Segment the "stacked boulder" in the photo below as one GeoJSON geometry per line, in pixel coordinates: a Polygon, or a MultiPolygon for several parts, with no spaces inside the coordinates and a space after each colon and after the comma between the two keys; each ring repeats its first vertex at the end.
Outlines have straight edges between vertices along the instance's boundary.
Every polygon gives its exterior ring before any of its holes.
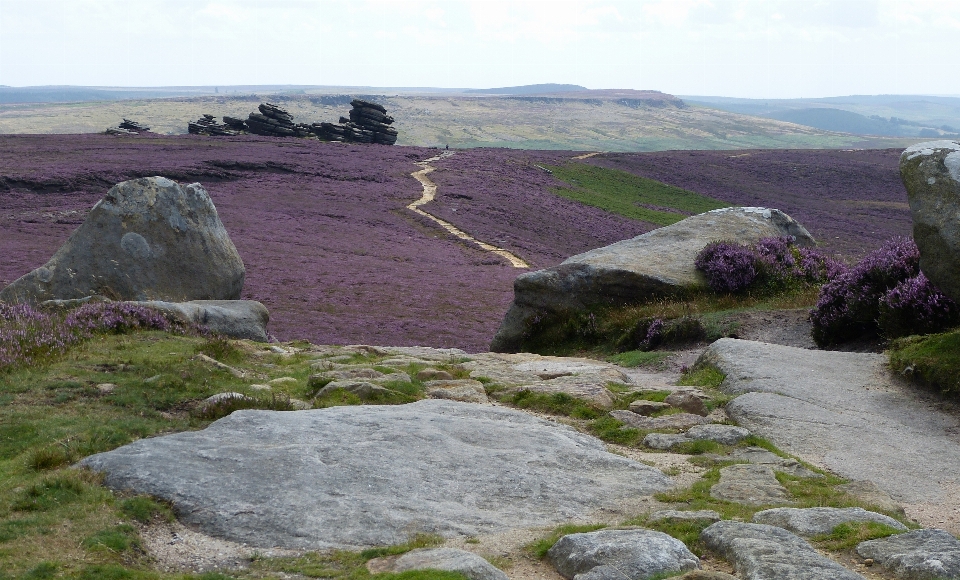
{"type": "Polygon", "coordinates": [[[207,114],[203,114],[197,121],[188,123],[188,130],[189,134],[216,136],[231,136],[236,135],[239,133],[226,125],[217,123],[214,116],[207,114]]]}
{"type": "Polygon", "coordinates": [[[264,136],[287,137],[309,137],[313,132],[313,127],[306,125],[293,123],[293,116],[287,111],[271,103],[264,103],[258,106],[259,113],[255,112],[250,113],[245,123],[250,133],[264,136]]]}
{"type": "Polygon", "coordinates": [[[224,124],[229,127],[233,130],[239,132],[246,132],[248,128],[244,120],[228,116],[223,116],[222,119],[224,124]]]}
{"type": "Polygon", "coordinates": [[[117,128],[108,128],[105,132],[105,134],[116,135],[135,135],[140,133],[149,131],[151,128],[137,122],[124,118],[117,128]]]}
{"type": "Polygon", "coordinates": [[[314,133],[322,140],[367,143],[376,143],[390,145],[396,144],[398,134],[397,129],[391,126],[395,119],[388,115],[384,107],[376,103],[355,98],[351,102],[352,108],[348,118],[340,117],[340,124],[326,123],[318,123],[310,126],[314,133]]]}

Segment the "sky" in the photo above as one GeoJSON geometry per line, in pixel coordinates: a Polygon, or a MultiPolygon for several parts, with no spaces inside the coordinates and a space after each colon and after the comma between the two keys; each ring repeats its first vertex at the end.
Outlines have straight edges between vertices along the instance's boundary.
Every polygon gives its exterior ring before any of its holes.
{"type": "Polygon", "coordinates": [[[440,87],[485,88],[541,83],[574,83],[594,89],[617,88],[656,90],[679,95],[709,95],[752,98],[790,98],[869,94],[913,94],[960,95],[960,0],[392,0],[0,0],[0,84],[14,86],[57,85],[113,86],[270,85],[285,84],[390,87],[440,87]]]}

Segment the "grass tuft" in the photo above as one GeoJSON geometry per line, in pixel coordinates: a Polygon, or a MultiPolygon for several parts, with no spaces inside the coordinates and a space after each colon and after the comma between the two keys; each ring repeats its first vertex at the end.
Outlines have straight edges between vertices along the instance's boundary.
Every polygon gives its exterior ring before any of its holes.
{"type": "Polygon", "coordinates": [[[559,539],[566,535],[590,532],[605,528],[607,524],[565,524],[557,527],[546,536],[529,544],[525,548],[530,554],[537,559],[542,559],[546,557],[547,553],[559,539]]]}
{"type": "Polygon", "coordinates": [[[548,413],[582,419],[596,419],[604,415],[605,411],[581,399],[573,397],[565,393],[554,393],[550,394],[533,392],[525,389],[501,399],[501,401],[523,409],[532,409],[548,413]]]}
{"type": "Polygon", "coordinates": [[[848,550],[865,541],[887,537],[895,534],[902,533],[902,531],[887,525],[876,522],[849,522],[840,524],[833,529],[831,533],[815,537],[812,539],[815,544],[824,549],[832,551],[848,550]]]}
{"type": "Polygon", "coordinates": [[[955,396],[960,395],[960,329],[948,332],[923,336],[913,336],[895,340],[891,345],[888,353],[890,368],[895,372],[920,384],[928,385],[955,396]]]}

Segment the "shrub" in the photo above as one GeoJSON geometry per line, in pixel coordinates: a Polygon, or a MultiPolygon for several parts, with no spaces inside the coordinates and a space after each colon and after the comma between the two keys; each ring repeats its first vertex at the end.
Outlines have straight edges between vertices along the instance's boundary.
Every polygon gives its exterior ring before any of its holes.
{"type": "Polygon", "coordinates": [[[711,289],[717,292],[726,293],[737,293],[745,290],[753,283],[757,276],[756,265],[756,257],[751,249],[732,242],[714,242],[707,245],[697,256],[695,262],[695,267],[704,274],[711,289]]]}
{"type": "Polygon", "coordinates": [[[919,272],[919,250],[911,238],[894,238],[867,256],[852,269],[827,282],[821,290],[816,306],[811,312],[812,332],[815,342],[822,347],[862,337],[882,335],[890,338],[911,334],[935,332],[956,323],[958,311],[957,305],[941,293],[919,272]]]}

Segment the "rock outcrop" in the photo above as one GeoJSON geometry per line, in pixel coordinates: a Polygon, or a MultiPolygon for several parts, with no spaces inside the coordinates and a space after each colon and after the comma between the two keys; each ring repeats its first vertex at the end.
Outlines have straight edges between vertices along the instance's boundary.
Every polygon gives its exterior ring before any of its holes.
{"type": "Polygon", "coordinates": [[[188,123],[188,132],[191,134],[213,136],[235,136],[240,132],[225,124],[221,124],[217,123],[213,115],[204,114],[196,121],[188,123]]]}
{"type": "MultiPolygon", "coordinates": [[[[754,434],[767,438],[783,450],[850,479],[872,481],[907,508],[907,512],[935,518],[944,505],[960,505],[960,447],[954,434],[960,429],[960,418],[941,409],[936,397],[905,384],[890,374],[884,354],[819,351],[726,338],[710,345],[697,363],[715,366],[727,376],[719,388],[726,393],[739,396],[725,406],[731,418],[754,434]]],[[[935,524],[937,520],[921,519],[922,523],[935,524]]]]}
{"type": "Polygon", "coordinates": [[[110,127],[106,130],[104,134],[113,135],[136,135],[144,132],[148,132],[151,128],[137,122],[124,118],[117,128],[110,127]]]}
{"type": "Polygon", "coordinates": [[[848,508],[815,507],[811,508],[777,508],[765,510],[756,513],[753,518],[754,523],[764,524],[777,526],[802,536],[814,536],[831,533],[839,524],[850,523],[872,522],[882,524],[901,531],[906,531],[907,527],[900,522],[888,516],[856,507],[848,508]]]}
{"type": "Polygon", "coordinates": [[[931,282],[956,301],[960,301],[960,141],[934,141],[914,145],[906,149],[901,156],[900,163],[901,178],[907,190],[913,225],[913,237],[920,251],[920,269],[931,282]]]}
{"type": "Polygon", "coordinates": [[[46,264],[16,280],[0,292],[0,301],[38,303],[54,299],[75,299],[98,295],[119,300],[160,300],[174,302],[197,300],[234,300],[240,297],[245,275],[243,262],[228,235],[206,190],[199,184],[182,185],[163,177],[150,177],[123,182],[114,186],[93,208],[84,222],[46,264]]]}
{"type": "Polygon", "coordinates": [[[376,143],[390,145],[396,144],[398,132],[393,126],[394,118],[388,115],[386,108],[379,104],[360,99],[352,99],[351,104],[352,108],[349,114],[349,119],[341,117],[339,124],[327,123],[316,123],[312,125],[313,132],[322,140],[367,143],[376,143]]]}
{"type": "Polygon", "coordinates": [[[393,562],[384,571],[397,573],[412,570],[422,570],[429,569],[456,572],[464,575],[470,580],[508,580],[507,575],[484,559],[476,554],[462,550],[449,548],[430,548],[413,550],[402,555],[393,562]]]}
{"type": "Polygon", "coordinates": [[[293,123],[293,117],[289,112],[274,104],[268,103],[263,103],[258,106],[258,112],[251,112],[245,122],[248,131],[256,135],[280,137],[311,137],[312,130],[308,125],[293,123]]]}
{"type": "Polygon", "coordinates": [[[946,531],[938,529],[921,529],[884,538],[862,542],[857,546],[856,551],[859,556],[872,559],[882,567],[891,572],[898,578],[913,580],[951,579],[960,577],[960,542],[946,531]]]}
{"type": "Polygon", "coordinates": [[[696,254],[709,242],[720,240],[752,242],[765,237],[794,236],[798,245],[811,246],[815,242],[804,227],[779,210],[762,208],[725,208],[690,217],[672,225],[657,229],[637,237],[570,257],[558,266],[521,275],[514,282],[515,298],[491,344],[491,350],[498,352],[515,352],[521,349],[524,338],[537,331],[536,326],[559,314],[574,312],[591,306],[630,304],[705,284],[704,277],[694,268],[696,254]]]}
{"type": "Polygon", "coordinates": [[[603,443],[574,429],[502,407],[438,400],[424,400],[405,405],[349,406],[294,412],[239,410],[202,430],[145,439],[83,460],[81,464],[106,474],[106,486],[154,495],[172,503],[181,519],[207,533],[260,547],[284,546],[293,548],[362,547],[403,543],[415,532],[471,536],[498,531],[546,526],[589,517],[603,509],[607,516],[633,509],[630,503],[673,486],[672,480],[656,469],[606,451],[603,443]]]}
{"type": "Polygon", "coordinates": [[[556,570],[565,578],[572,580],[576,578],[584,579],[593,578],[598,580],[602,578],[643,579],[663,576],[668,573],[686,571],[700,568],[699,559],[680,541],[662,532],[645,529],[611,529],[585,533],[571,534],[561,537],[547,553],[547,557],[556,570]]]}

